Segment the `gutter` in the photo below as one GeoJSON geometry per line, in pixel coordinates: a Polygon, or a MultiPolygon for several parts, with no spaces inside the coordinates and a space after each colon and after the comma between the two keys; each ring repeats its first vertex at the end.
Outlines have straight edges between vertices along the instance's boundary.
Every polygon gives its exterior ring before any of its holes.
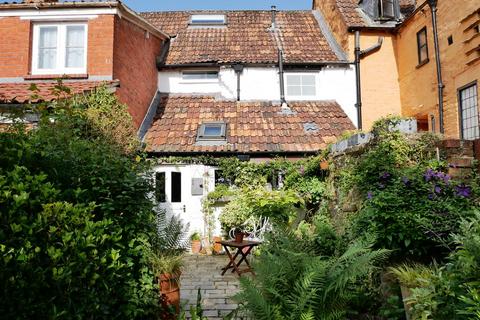
{"type": "MultiPolygon", "coordinates": [[[[208,67],[231,66],[237,64],[241,64],[245,67],[278,67],[278,63],[274,62],[260,63],[247,63],[240,61],[232,61],[228,62],[208,62],[194,63],[176,64],[160,65],[159,68],[164,69],[188,68],[201,67],[208,67]]],[[[327,62],[284,62],[284,67],[315,67],[320,67],[336,65],[343,66],[352,64],[350,63],[352,62],[344,61],[327,62]]]]}
{"type": "Polygon", "coordinates": [[[277,156],[296,156],[301,157],[309,155],[317,155],[320,150],[316,151],[302,151],[304,152],[296,151],[283,151],[279,152],[261,151],[238,152],[232,151],[218,152],[207,152],[209,151],[201,152],[157,152],[153,151],[147,152],[148,157],[164,157],[168,156],[177,157],[200,156],[226,157],[233,156],[243,155],[247,155],[252,158],[265,157],[269,157],[271,158],[277,156]]]}

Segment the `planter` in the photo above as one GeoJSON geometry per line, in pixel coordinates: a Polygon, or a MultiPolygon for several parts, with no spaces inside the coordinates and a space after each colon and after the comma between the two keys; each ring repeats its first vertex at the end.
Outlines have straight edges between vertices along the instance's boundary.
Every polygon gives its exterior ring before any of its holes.
{"type": "Polygon", "coordinates": [[[159,282],[159,287],[162,299],[161,298],[162,304],[166,310],[171,309],[176,313],[170,317],[167,317],[167,319],[176,319],[180,312],[180,292],[179,287],[180,273],[175,274],[161,274],[158,280],[159,282]]]}
{"type": "Polygon", "coordinates": [[[406,303],[405,300],[409,298],[411,295],[411,291],[409,288],[402,285],[400,288],[401,288],[402,299],[403,301],[405,311],[406,319],[409,320],[411,319],[411,306],[406,303]]]}
{"type": "Polygon", "coordinates": [[[238,243],[242,243],[245,235],[245,233],[241,232],[236,232],[235,235],[235,242],[238,243]]]}
{"type": "Polygon", "coordinates": [[[200,253],[201,247],[201,241],[199,240],[192,240],[191,243],[191,250],[193,254],[197,254],[200,253]]]}
{"type": "Polygon", "coordinates": [[[223,240],[222,239],[221,237],[213,237],[214,244],[213,247],[213,251],[217,254],[219,254],[222,250],[222,245],[220,243],[216,243],[223,240]]]}
{"type": "Polygon", "coordinates": [[[320,165],[321,170],[327,170],[329,168],[329,164],[328,161],[325,160],[321,162],[320,165]]]}

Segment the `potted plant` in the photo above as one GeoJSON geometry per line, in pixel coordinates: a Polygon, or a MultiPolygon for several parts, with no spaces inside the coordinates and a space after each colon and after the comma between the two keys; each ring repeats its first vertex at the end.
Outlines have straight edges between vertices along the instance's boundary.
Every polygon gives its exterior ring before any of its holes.
{"type": "Polygon", "coordinates": [[[394,275],[399,282],[407,320],[412,319],[412,306],[409,302],[412,294],[411,290],[417,288],[425,286],[425,283],[431,282],[432,270],[426,266],[418,264],[411,265],[407,265],[403,265],[389,268],[390,273],[394,275]]]}
{"type": "Polygon", "coordinates": [[[201,237],[199,233],[198,232],[194,232],[190,237],[191,243],[191,250],[193,254],[197,254],[200,253],[201,247],[201,237]]]}
{"type": "Polygon", "coordinates": [[[160,253],[152,251],[150,255],[150,262],[158,283],[161,296],[161,301],[166,310],[171,310],[170,314],[163,315],[165,319],[176,319],[176,317],[180,311],[180,295],[179,284],[181,273],[181,268],[183,265],[183,254],[173,255],[160,253]]]}
{"type": "Polygon", "coordinates": [[[221,223],[223,228],[227,234],[234,238],[236,242],[242,242],[245,235],[244,229],[249,227],[245,224],[248,224],[249,218],[253,216],[253,208],[249,204],[249,199],[246,199],[244,195],[239,195],[226,205],[219,217],[221,223]]]}
{"type": "Polygon", "coordinates": [[[213,239],[214,244],[213,247],[213,251],[217,254],[219,254],[222,250],[222,245],[218,242],[222,241],[222,237],[218,236],[214,236],[213,239]]]}

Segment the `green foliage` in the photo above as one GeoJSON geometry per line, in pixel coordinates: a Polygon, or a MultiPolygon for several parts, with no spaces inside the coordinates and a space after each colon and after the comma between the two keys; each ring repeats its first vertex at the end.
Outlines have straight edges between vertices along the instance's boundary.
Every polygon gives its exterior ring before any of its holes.
{"type": "MultiPolygon", "coordinates": [[[[95,120],[85,115],[83,107],[70,100],[61,100],[57,102],[36,106],[42,113],[42,119],[37,130],[28,131],[20,126],[16,130],[0,133],[0,229],[1,273],[0,314],[6,318],[73,319],[91,318],[102,319],[135,319],[153,316],[157,311],[158,293],[148,259],[149,243],[155,234],[152,204],[147,195],[151,190],[149,177],[145,173],[148,167],[137,154],[128,152],[101,128],[96,127],[95,120]]],[[[115,111],[111,118],[119,121],[130,116],[125,112],[115,111]]],[[[107,119],[108,105],[102,112],[103,119],[107,119]]],[[[103,103],[89,105],[93,108],[100,108],[103,103]]]]}
{"type": "Polygon", "coordinates": [[[478,277],[480,270],[480,214],[476,213],[475,217],[462,221],[461,233],[455,236],[455,242],[457,246],[457,250],[451,253],[448,259],[448,263],[442,266],[430,268],[423,266],[404,267],[395,270],[401,283],[409,287],[411,294],[405,301],[409,307],[413,319],[437,319],[441,320],[460,319],[478,319],[480,282],[478,277]]]}
{"type": "Polygon", "coordinates": [[[236,297],[250,316],[255,319],[343,319],[352,297],[350,288],[357,279],[367,275],[374,269],[374,265],[384,259],[387,254],[385,250],[371,251],[372,241],[357,241],[339,256],[327,257],[322,257],[314,255],[309,246],[303,246],[292,233],[277,233],[269,242],[268,247],[263,249],[258,261],[255,265],[257,276],[253,279],[241,278],[241,284],[243,291],[236,297]]]}

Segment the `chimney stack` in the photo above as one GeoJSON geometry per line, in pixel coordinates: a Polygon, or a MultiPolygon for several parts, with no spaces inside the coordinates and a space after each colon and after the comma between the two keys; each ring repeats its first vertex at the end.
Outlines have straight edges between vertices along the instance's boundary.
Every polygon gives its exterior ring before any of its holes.
{"type": "Polygon", "coordinates": [[[274,30],[276,27],[276,15],[277,9],[275,5],[272,5],[271,8],[272,20],[271,18],[272,22],[272,29],[274,30]]]}

